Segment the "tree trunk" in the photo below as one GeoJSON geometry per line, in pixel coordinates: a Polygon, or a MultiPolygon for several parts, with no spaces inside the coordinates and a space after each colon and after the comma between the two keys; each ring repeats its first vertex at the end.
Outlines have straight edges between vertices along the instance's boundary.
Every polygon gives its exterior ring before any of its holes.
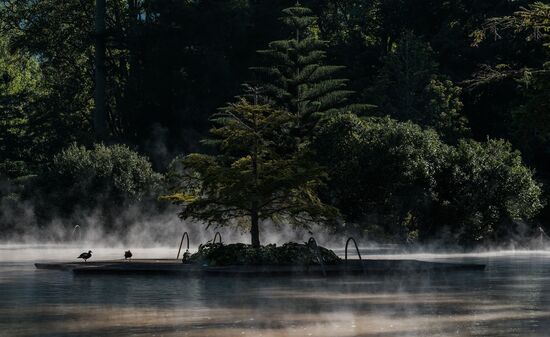
{"type": "Polygon", "coordinates": [[[100,140],[105,140],[107,133],[107,123],[105,91],[106,81],[105,55],[106,43],[106,31],[105,27],[106,7],[106,0],[96,0],[95,27],[95,84],[94,97],[95,109],[93,119],[93,124],[96,137],[100,140]]]}
{"type": "MultiPolygon", "coordinates": [[[[251,242],[252,246],[256,248],[260,247],[259,230],[259,220],[258,201],[256,196],[252,196],[253,198],[252,202],[251,219],[251,227],[250,231],[251,235],[251,242]]],[[[254,147],[252,153],[252,167],[254,183],[254,191],[257,192],[258,190],[259,173],[258,166],[258,156],[259,140],[256,136],[254,143],[254,147]]],[[[254,130],[257,131],[258,130],[257,121],[257,117],[254,113],[254,130]]],[[[256,94],[254,100],[254,104],[257,105],[258,99],[256,94]]]]}
{"type": "Polygon", "coordinates": [[[260,247],[259,228],[259,220],[258,213],[257,211],[253,211],[251,215],[251,227],[250,231],[251,237],[251,242],[252,246],[256,248],[260,247]]]}

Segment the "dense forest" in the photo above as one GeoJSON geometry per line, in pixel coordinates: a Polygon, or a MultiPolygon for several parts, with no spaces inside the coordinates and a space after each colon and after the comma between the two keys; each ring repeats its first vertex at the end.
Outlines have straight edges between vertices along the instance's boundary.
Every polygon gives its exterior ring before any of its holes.
{"type": "Polygon", "coordinates": [[[181,218],[215,226],[233,225],[252,233],[252,245],[259,245],[261,227],[281,223],[303,228],[320,223],[339,233],[350,233],[389,242],[442,242],[470,246],[507,242],[531,236],[539,226],[550,229],[550,75],[550,5],[526,0],[383,0],[223,0],[107,0],[103,9],[100,1],[60,0],[0,0],[0,236],[7,237],[60,221],[72,226],[71,219],[87,214],[100,214],[105,229],[121,233],[128,224],[116,220],[121,208],[138,207],[145,212],[164,212],[170,202],[179,205],[181,218]]]}

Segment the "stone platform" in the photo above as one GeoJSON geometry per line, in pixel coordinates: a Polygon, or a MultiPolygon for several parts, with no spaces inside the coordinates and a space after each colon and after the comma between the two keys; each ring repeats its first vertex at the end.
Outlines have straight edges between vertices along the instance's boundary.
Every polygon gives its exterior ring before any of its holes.
{"type": "Polygon", "coordinates": [[[380,274],[395,274],[464,271],[484,271],[485,265],[480,264],[472,264],[422,261],[418,260],[379,260],[369,259],[344,261],[340,264],[334,265],[294,265],[290,266],[272,265],[256,266],[258,265],[211,266],[192,264],[184,264],[180,260],[170,259],[137,259],[133,260],[113,260],[82,262],[35,263],[36,269],[45,269],[71,271],[76,274],[168,274],[193,275],[232,275],[236,276],[303,275],[330,275],[363,274],[367,275],[380,274]]]}

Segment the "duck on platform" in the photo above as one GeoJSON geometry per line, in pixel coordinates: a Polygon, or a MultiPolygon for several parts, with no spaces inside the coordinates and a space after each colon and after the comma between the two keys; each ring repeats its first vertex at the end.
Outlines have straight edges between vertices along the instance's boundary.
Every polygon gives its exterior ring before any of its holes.
{"type": "Polygon", "coordinates": [[[132,257],[133,255],[130,250],[126,251],[125,250],[124,256],[125,260],[126,260],[132,257]]]}
{"type": "Polygon", "coordinates": [[[77,257],[80,258],[84,259],[85,262],[87,262],[87,259],[91,258],[92,254],[92,252],[90,249],[87,253],[85,252],[79,255],[81,256],[77,257]]]}

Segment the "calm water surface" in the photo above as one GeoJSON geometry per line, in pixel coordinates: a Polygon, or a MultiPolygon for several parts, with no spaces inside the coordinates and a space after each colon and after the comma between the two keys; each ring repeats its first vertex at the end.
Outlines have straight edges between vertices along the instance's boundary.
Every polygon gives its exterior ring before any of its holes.
{"type": "MultiPolygon", "coordinates": [[[[388,277],[304,278],[255,278],[235,279],[223,277],[193,278],[174,276],[75,276],[70,272],[35,270],[32,262],[52,260],[61,261],[77,256],[80,250],[66,247],[0,246],[0,336],[321,336],[419,336],[550,336],[550,252],[506,252],[465,255],[408,255],[407,258],[486,263],[486,272],[459,272],[428,275],[396,275],[388,277]]],[[[170,257],[174,252],[159,248],[133,251],[135,256],[170,257]]],[[[96,249],[94,259],[119,257],[123,249],[96,249]]],[[[394,255],[383,258],[402,258],[394,255]]]]}

